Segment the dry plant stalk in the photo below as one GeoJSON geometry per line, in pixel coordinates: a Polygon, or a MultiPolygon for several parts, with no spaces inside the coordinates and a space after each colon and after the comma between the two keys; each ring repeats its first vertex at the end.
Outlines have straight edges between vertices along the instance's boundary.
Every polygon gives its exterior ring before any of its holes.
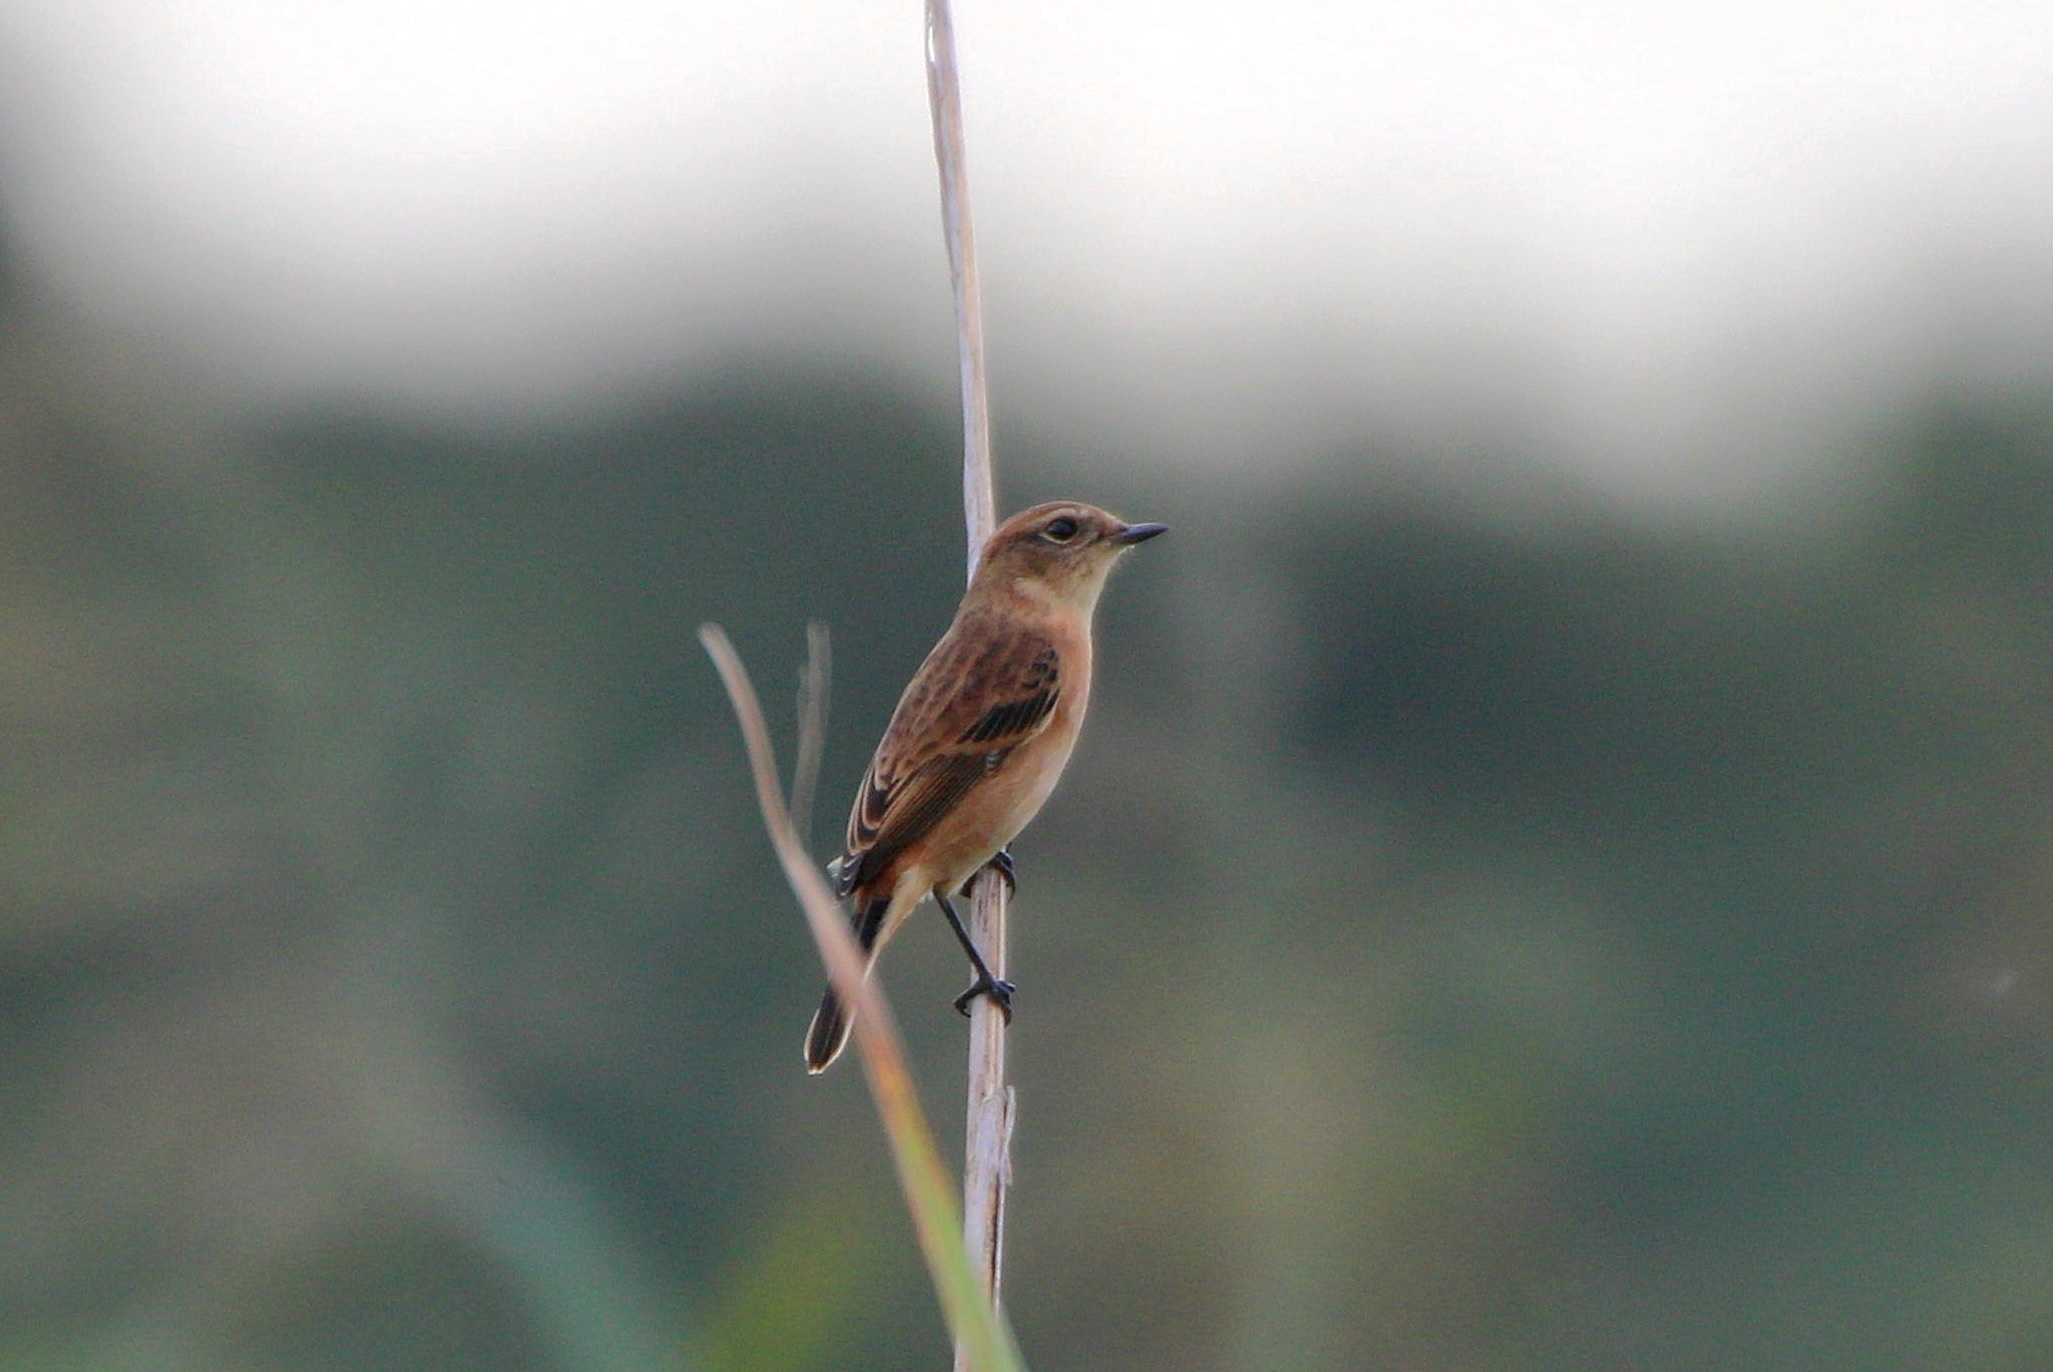
{"type": "Polygon", "coordinates": [[[948,251],[958,326],[958,349],[964,433],[963,497],[968,538],[967,575],[973,579],[980,553],[997,524],[990,444],[980,277],[969,197],[959,75],[949,0],[926,0],[926,62],[936,159],[940,182],[944,235],[948,251]]]}
{"type": "Polygon", "coordinates": [[[798,698],[799,733],[794,763],[789,809],[801,847],[811,852],[813,804],[822,761],[830,711],[831,679],[831,635],[824,621],[808,621],[806,667],[801,671],[798,698]]]}
{"type": "MultiPolygon", "coordinates": [[[[772,747],[746,669],[718,625],[701,626],[700,637],[721,672],[748,746],[760,808],[788,881],[803,908],[838,996],[853,1011],[854,1041],[890,1140],[910,1212],[954,1338],[956,1372],[1023,1372],[1024,1364],[999,1305],[1005,1196],[1009,1183],[1014,1096],[1006,1080],[1006,1018],[987,996],[974,999],[971,1009],[963,1205],[959,1220],[932,1137],[913,1090],[896,1024],[880,991],[864,974],[861,954],[780,795],[772,747]]],[[[925,0],[927,73],[944,224],[957,315],[964,433],[963,493],[970,578],[997,522],[990,443],[979,273],[969,203],[959,78],[949,0],[925,0]]],[[[825,715],[825,631],[809,625],[810,667],[801,692],[803,723],[792,798],[803,820],[809,809],[825,715]]],[[[1006,886],[988,869],[974,880],[969,930],[994,976],[1004,978],[1007,967],[1006,886]]]]}
{"type": "MultiPolygon", "coordinates": [[[[1011,1334],[988,1296],[960,1240],[959,1219],[949,1176],[917,1098],[894,1017],[879,988],[864,973],[863,960],[841,910],[794,828],[779,786],[773,748],[755,692],[738,654],[719,625],[705,624],[699,630],[700,639],[719,670],[744,737],[762,817],[787,880],[801,906],[837,994],[855,1011],[854,1042],[889,1140],[909,1211],[957,1349],[958,1364],[979,1372],[1024,1372],[1024,1365],[1011,1334]]],[[[815,655],[814,678],[824,670],[815,655]]]]}
{"type": "MultiPolygon", "coordinates": [[[[995,492],[990,442],[980,279],[969,196],[959,73],[950,0],[925,0],[928,87],[943,216],[957,316],[964,434],[963,488],[969,576],[973,579],[980,553],[996,527],[995,492]]],[[[986,996],[972,1003],[967,1083],[964,1194],[965,1241],[988,1299],[995,1307],[1000,1301],[1005,1200],[1009,1182],[1014,1099],[1006,1074],[1006,1015],[986,996]]],[[[1005,979],[1008,960],[1005,884],[987,869],[974,881],[969,931],[994,976],[1005,979]]],[[[971,1351],[958,1340],[955,1372],[972,1372],[971,1351]]]]}

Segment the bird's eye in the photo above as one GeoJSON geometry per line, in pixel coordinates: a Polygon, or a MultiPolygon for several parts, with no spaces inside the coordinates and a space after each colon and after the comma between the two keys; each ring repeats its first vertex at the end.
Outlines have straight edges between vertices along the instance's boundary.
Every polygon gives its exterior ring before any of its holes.
{"type": "Polygon", "coordinates": [[[1054,543],[1066,543],[1075,537],[1080,530],[1076,520],[1063,515],[1048,522],[1042,532],[1043,537],[1054,543]]]}

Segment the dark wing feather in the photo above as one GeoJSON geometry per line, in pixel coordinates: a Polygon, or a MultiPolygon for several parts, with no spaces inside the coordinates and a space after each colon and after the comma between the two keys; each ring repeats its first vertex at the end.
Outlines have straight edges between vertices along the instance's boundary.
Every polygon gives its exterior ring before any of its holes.
{"type": "Polygon", "coordinates": [[[844,897],[880,873],[946,815],[1014,749],[1046,728],[1061,695],[1059,652],[1052,640],[1038,630],[1008,625],[995,617],[970,615],[960,620],[929,656],[903,695],[858,791],[837,876],[837,888],[844,897]]]}
{"type": "Polygon", "coordinates": [[[1059,688],[1047,688],[1021,699],[995,705],[973,726],[963,734],[959,742],[986,744],[998,739],[1030,736],[1053,710],[1059,695],[1059,688]]]}

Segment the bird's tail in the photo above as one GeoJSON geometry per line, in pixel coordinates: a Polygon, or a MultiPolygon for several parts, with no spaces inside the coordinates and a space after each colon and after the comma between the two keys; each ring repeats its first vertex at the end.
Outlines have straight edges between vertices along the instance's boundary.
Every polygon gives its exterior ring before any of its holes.
{"type": "MultiPolygon", "coordinates": [[[[831,1064],[844,1048],[852,1027],[853,1008],[844,1007],[831,982],[826,988],[808,1031],[805,1042],[805,1060],[809,1074],[817,1074],[831,1064]]],[[[889,894],[876,897],[858,907],[852,918],[853,932],[866,959],[872,956],[890,904],[889,894]]]]}

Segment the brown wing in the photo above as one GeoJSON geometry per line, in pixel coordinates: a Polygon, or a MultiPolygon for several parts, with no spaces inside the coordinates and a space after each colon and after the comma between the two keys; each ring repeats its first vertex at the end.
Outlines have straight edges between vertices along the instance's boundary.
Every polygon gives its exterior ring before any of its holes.
{"type": "Polygon", "coordinates": [[[1059,653],[1053,641],[1036,630],[1005,625],[996,618],[979,616],[957,623],[931,653],[903,695],[859,789],[849,820],[844,853],[837,872],[837,888],[844,897],[881,872],[955,807],[980,782],[997,771],[1011,751],[1046,728],[1061,693],[1059,653]]]}

